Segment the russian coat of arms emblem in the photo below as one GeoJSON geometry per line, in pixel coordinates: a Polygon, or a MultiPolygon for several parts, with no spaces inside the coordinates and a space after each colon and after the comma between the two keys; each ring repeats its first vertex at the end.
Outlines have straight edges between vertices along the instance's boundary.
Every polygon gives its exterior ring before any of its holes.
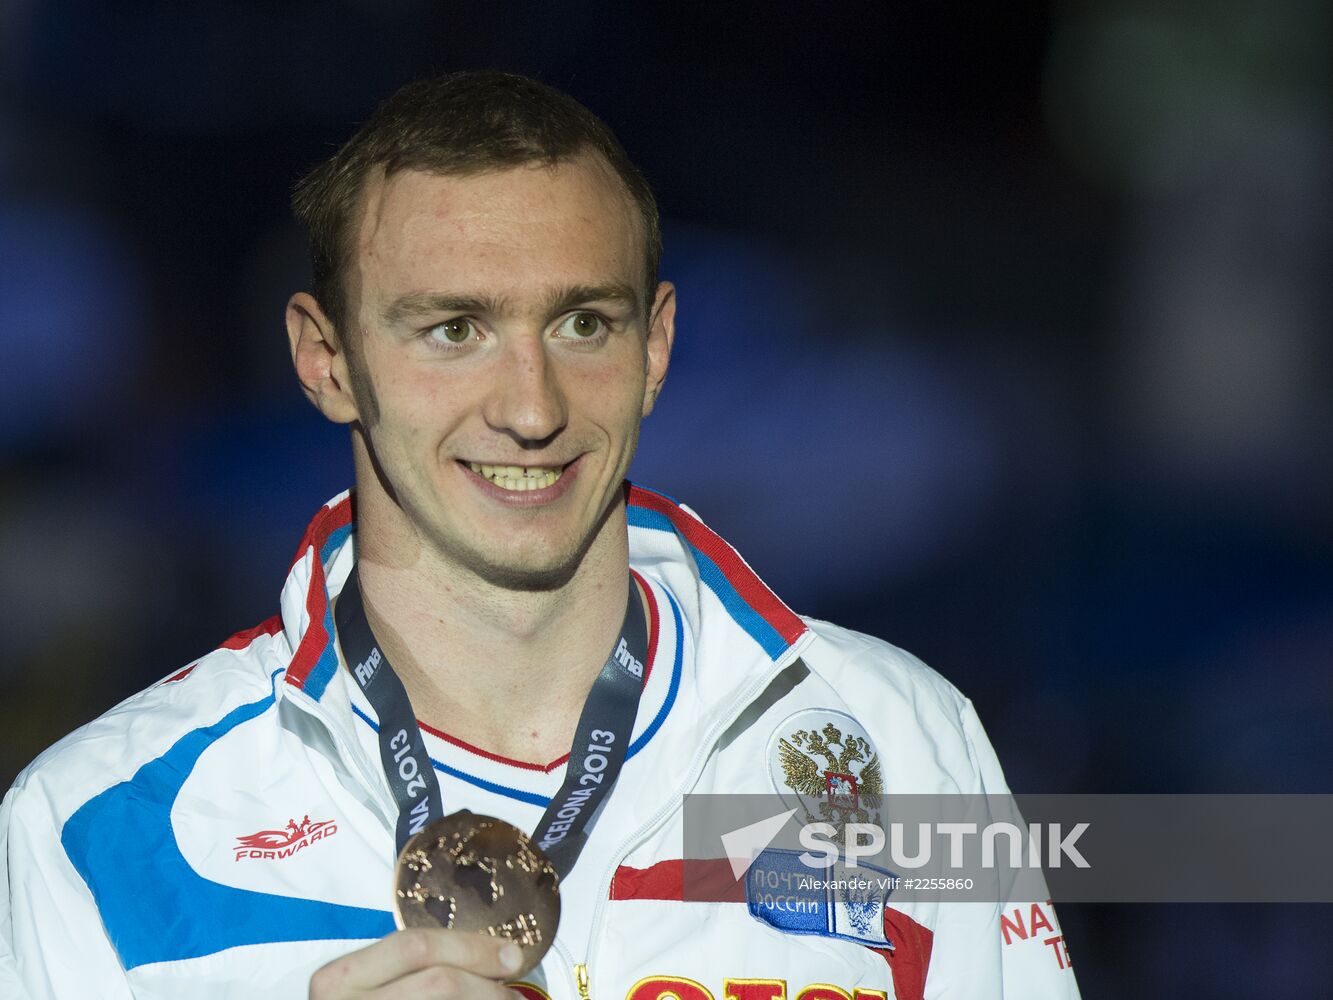
{"type": "Polygon", "coordinates": [[[816,711],[797,714],[786,721],[776,735],[771,769],[779,792],[794,791],[808,822],[828,822],[840,829],[847,823],[877,820],[883,783],[879,758],[863,729],[852,718],[841,713],[816,711]],[[816,725],[801,726],[807,719],[816,725]]]}

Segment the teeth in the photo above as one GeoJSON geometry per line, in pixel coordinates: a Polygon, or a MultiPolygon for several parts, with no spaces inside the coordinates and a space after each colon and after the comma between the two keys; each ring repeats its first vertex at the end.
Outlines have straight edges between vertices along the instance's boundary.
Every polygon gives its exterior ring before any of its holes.
{"type": "Polygon", "coordinates": [[[550,486],[558,480],[563,472],[563,467],[543,467],[535,466],[527,467],[491,465],[469,462],[469,467],[476,473],[491,482],[509,491],[522,491],[542,489],[550,486]]]}

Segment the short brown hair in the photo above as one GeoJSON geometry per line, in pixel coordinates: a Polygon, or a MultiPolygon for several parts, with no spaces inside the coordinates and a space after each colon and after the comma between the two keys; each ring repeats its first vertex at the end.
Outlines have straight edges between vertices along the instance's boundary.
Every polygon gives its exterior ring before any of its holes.
{"type": "Polygon", "coordinates": [[[661,254],[660,223],[655,199],[648,184],[604,122],[571,97],[535,80],[514,74],[483,71],[456,73],[408,84],[384,101],[365,124],[328,160],[316,167],[297,184],[291,203],[295,214],[308,231],[315,295],[337,330],[342,330],[347,304],[343,276],[350,259],[360,197],[368,176],[379,166],[387,178],[405,169],[446,175],[468,175],[540,162],[552,165],[591,151],[604,159],[622,181],[641,212],[645,242],[646,307],[652,302],[661,254]]]}

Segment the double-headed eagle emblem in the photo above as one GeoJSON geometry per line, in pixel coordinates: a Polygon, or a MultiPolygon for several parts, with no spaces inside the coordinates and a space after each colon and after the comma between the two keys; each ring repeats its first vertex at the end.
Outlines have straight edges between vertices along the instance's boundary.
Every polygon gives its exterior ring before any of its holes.
{"type": "Polygon", "coordinates": [[[778,755],[786,785],[797,793],[805,810],[807,823],[822,820],[840,828],[847,822],[868,822],[871,817],[871,808],[878,812],[878,797],[884,792],[879,760],[868,740],[851,734],[846,735],[830,722],[819,729],[799,729],[778,741],[778,755]],[[809,807],[813,799],[817,804],[819,815],[815,815],[809,807]],[[828,767],[821,767],[815,756],[823,758],[828,767]],[[853,772],[853,764],[860,767],[853,772]]]}

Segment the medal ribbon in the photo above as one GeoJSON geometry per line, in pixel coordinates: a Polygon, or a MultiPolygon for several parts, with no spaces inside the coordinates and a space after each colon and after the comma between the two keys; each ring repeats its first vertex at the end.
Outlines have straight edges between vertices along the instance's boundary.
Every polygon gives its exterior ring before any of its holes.
{"type": "MultiPolygon", "coordinates": [[[[647,652],[646,626],[634,582],[631,577],[625,615],[620,635],[586,698],[576,729],[563,784],[532,833],[532,840],[546,853],[562,879],[571,871],[588,838],[588,829],[623,767],[642,691],[647,652]]],[[[406,691],[375,638],[365,613],[356,571],[352,571],[338,600],[335,614],[339,640],[349,669],[379,718],[379,742],[382,767],[399,808],[396,841],[399,852],[411,836],[445,813],[438,782],[406,691]]]]}

